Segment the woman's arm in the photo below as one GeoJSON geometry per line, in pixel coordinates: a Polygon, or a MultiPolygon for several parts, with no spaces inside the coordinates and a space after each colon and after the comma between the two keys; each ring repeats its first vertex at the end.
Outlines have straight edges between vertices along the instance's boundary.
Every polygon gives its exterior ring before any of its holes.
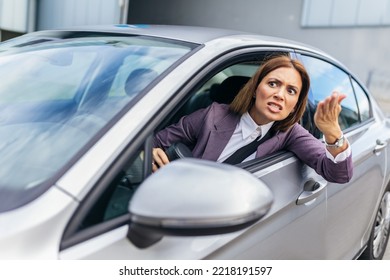
{"type": "Polygon", "coordinates": [[[320,175],[330,182],[341,183],[347,183],[352,178],[353,170],[353,166],[351,154],[342,161],[338,162],[337,163],[326,155],[324,144],[320,140],[316,138],[300,125],[296,123],[286,134],[286,146],[283,148],[293,152],[301,160],[316,171],[320,175]]]}
{"type": "Polygon", "coordinates": [[[318,129],[323,133],[325,142],[328,144],[327,149],[332,156],[335,157],[339,154],[347,149],[349,145],[347,141],[343,141],[343,134],[338,122],[338,118],[341,111],[341,101],[346,98],[346,95],[338,92],[334,92],[323,101],[319,102],[314,118],[315,123],[318,129]],[[334,145],[340,142],[342,142],[341,145],[334,145]]]}
{"type": "Polygon", "coordinates": [[[171,125],[157,133],[154,138],[153,151],[152,150],[153,162],[152,168],[154,172],[159,168],[169,163],[169,160],[165,152],[166,149],[176,142],[180,142],[192,148],[196,144],[199,134],[207,116],[210,112],[212,106],[209,107],[202,109],[196,111],[189,115],[184,116],[175,124],[171,125]]]}

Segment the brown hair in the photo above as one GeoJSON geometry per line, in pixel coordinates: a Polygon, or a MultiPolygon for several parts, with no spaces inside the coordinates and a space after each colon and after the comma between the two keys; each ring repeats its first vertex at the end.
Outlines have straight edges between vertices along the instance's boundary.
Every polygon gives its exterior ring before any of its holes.
{"type": "Polygon", "coordinates": [[[254,103],[253,95],[263,78],[273,71],[279,68],[293,68],[299,73],[302,81],[302,86],[295,110],[286,118],[283,120],[275,122],[273,126],[273,131],[286,131],[301,119],[305,110],[308,97],[308,93],[310,86],[310,78],[305,68],[301,62],[286,55],[279,55],[271,58],[261,65],[257,71],[239,92],[230,105],[230,110],[240,115],[242,115],[250,110],[254,103]]]}

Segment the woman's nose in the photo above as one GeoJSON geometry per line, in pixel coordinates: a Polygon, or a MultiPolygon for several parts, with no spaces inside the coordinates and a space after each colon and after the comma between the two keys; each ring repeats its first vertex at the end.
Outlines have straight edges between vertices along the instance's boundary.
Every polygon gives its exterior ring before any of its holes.
{"type": "Polygon", "coordinates": [[[284,92],[283,88],[280,88],[275,92],[274,97],[275,98],[276,98],[280,100],[283,100],[284,98],[284,92]]]}

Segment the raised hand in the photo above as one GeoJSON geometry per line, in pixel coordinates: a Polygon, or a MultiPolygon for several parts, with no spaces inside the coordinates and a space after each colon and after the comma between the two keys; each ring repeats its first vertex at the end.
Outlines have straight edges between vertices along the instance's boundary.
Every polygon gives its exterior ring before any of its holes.
{"type": "MultiPolygon", "coordinates": [[[[342,131],[339,124],[338,119],[340,113],[342,109],[341,107],[341,103],[346,97],[346,95],[335,91],[329,96],[322,101],[318,103],[316,112],[314,116],[314,120],[317,127],[324,135],[326,143],[333,143],[337,141],[342,135],[342,131]]],[[[347,148],[347,143],[337,151],[332,151],[337,154],[347,148]]]]}

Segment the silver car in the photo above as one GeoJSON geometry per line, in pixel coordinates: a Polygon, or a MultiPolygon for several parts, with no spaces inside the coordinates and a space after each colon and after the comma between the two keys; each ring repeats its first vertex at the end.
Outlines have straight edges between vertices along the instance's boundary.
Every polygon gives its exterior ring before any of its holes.
{"type": "Polygon", "coordinates": [[[281,39],[223,30],[190,27],[135,25],[120,25],[91,28],[34,32],[0,44],[0,259],[305,259],[382,259],[389,236],[390,214],[390,184],[389,154],[390,123],[362,83],[340,63],[321,51],[302,44],[281,39]],[[265,59],[272,54],[286,54],[303,62],[311,77],[310,99],[300,124],[317,137],[321,137],[313,122],[313,116],[317,103],[335,89],[347,94],[340,117],[340,124],[352,147],[354,175],[348,184],[329,183],[289,152],[285,151],[234,166],[187,157],[180,146],[172,148],[179,158],[152,174],[151,169],[152,140],[155,133],[183,116],[216,102],[229,103],[237,92],[265,59]]]}

